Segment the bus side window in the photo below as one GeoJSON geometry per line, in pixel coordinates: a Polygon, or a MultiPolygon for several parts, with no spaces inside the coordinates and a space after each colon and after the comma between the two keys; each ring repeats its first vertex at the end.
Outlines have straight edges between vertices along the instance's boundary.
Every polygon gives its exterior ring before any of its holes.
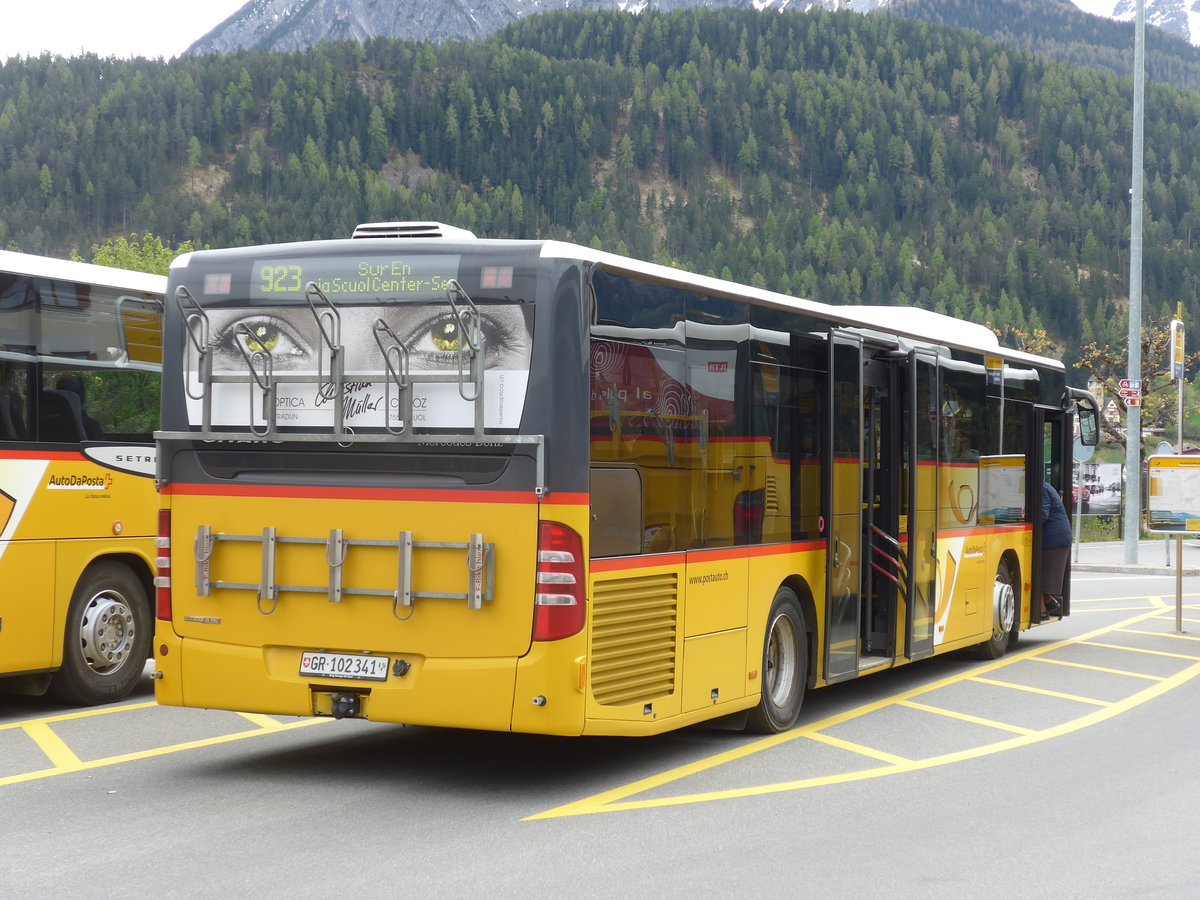
{"type": "Polygon", "coordinates": [[[591,467],[591,531],[590,552],[591,558],[634,555],[641,553],[643,540],[642,483],[640,472],[634,467],[591,467]]]}

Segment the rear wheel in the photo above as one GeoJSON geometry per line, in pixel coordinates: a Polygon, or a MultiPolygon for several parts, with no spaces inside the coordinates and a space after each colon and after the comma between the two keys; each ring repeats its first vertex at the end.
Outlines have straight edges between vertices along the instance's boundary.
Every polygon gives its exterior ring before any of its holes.
{"type": "Polygon", "coordinates": [[[63,702],[86,705],[117,701],[128,695],[143,672],[151,643],[151,621],[149,604],[143,584],[127,567],[113,562],[101,562],[88,568],[79,581],[69,607],[65,631],[63,664],[51,682],[50,694],[63,702]]]}
{"type": "Polygon", "coordinates": [[[1019,628],[1016,611],[1019,605],[1018,587],[1016,583],[1016,578],[1007,559],[1002,559],[998,567],[993,588],[993,633],[990,639],[971,648],[976,657],[986,659],[999,659],[1008,649],[1010,644],[1015,645],[1019,628]]]}
{"type": "Polygon", "coordinates": [[[807,638],[803,613],[795,593],[790,588],[781,588],[774,599],[767,624],[760,672],[762,692],[759,705],[750,712],[747,729],[763,733],[778,733],[791,728],[797,720],[806,689],[808,656],[807,638]]]}

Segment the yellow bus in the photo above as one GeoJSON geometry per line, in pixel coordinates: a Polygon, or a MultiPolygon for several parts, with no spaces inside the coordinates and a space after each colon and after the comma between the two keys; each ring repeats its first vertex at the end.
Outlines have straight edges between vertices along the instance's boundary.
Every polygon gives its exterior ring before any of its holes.
{"type": "Polygon", "coordinates": [[[49,691],[64,702],[87,704],[116,701],[129,694],[146,667],[154,624],[152,604],[157,512],[153,435],[158,420],[161,359],[161,316],[166,277],[4,251],[0,253],[0,691],[40,694],[49,691]]]}
{"type": "Polygon", "coordinates": [[[383,223],[358,228],[352,239],[196,252],[175,260],[164,323],[163,431],[158,434],[161,515],[155,651],[157,699],[163,704],[562,735],[648,735],[718,717],[771,733],[794,725],[806,691],[962,648],[995,658],[1040,618],[1040,482],[1067,485],[1076,420],[1095,441],[1095,402],[1067,384],[1062,363],[1002,348],[988,329],[914,309],[829,306],[560,242],[487,240],[435,223],[383,223]]]}

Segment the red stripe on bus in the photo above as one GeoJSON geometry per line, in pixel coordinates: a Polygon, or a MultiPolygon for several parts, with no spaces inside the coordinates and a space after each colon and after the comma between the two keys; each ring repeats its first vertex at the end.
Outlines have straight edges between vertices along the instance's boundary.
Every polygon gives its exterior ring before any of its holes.
{"type": "Polygon", "coordinates": [[[329,499],[437,502],[526,504],[535,505],[538,500],[533,492],[461,491],[422,489],[282,486],[241,486],[173,483],[162,486],[161,493],[176,496],[239,497],[261,497],[303,499],[329,499]]]}
{"type": "Polygon", "coordinates": [[[60,460],[81,461],[87,459],[82,452],[74,451],[4,450],[0,450],[0,458],[5,459],[40,460],[60,460]]]}
{"type": "Polygon", "coordinates": [[[761,545],[742,545],[731,548],[679,551],[674,553],[594,559],[590,562],[592,571],[597,573],[665,566],[680,566],[689,563],[713,562],[731,559],[777,556],[825,549],[825,540],[816,540],[792,543],[761,545]]]}
{"type": "Polygon", "coordinates": [[[618,557],[592,560],[590,564],[592,572],[609,572],[632,569],[655,568],[665,566],[682,566],[685,562],[685,554],[680,552],[665,554],[658,554],[636,557],[618,557]]]}

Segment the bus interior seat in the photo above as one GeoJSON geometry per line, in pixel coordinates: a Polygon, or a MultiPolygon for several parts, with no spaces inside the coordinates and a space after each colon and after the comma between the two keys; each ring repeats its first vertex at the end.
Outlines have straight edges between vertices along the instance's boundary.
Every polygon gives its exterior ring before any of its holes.
{"type": "Polygon", "coordinates": [[[19,419],[17,413],[20,407],[20,398],[12,388],[0,386],[0,440],[16,441],[24,439],[19,426],[19,419]]]}
{"type": "Polygon", "coordinates": [[[87,439],[82,419],[80,399],[73,392],[62,390],[44,390],[38,393],[38,440],[56,442],[79,442],[87,439]]]}

